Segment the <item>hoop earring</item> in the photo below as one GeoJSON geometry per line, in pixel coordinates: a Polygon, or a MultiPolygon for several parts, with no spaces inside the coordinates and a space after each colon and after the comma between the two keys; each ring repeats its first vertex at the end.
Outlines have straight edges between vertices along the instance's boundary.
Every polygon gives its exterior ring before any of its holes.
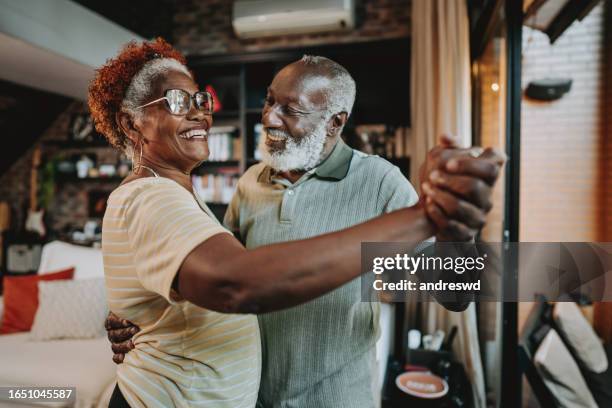
{"type": "Polygon", "coordinates": [[[134,154],[136,147],[136,146],[133,147],[132,152],[131,158],[132,160],[132,172],[136,174],[138,174],[140,170],[142,161],[143,149],[143,145],[142,140],[139,140],[140,149],[139,160],[138,165],[136,166],[134,158],[134,154]]]}

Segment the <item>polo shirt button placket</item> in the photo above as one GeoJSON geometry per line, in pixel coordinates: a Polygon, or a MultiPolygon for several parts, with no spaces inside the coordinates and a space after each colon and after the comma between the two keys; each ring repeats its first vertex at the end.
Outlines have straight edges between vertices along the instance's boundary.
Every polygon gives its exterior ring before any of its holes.
{"type": "Polygon", "coordinates": [[[295,190],[292,188],[288,188],[285,193],[283,197],[281,210],[280,215],[280,222],[287,224],[291,223],[294,210],[295,206],[295,200],[294,198],[295,194],[295,190]]]}

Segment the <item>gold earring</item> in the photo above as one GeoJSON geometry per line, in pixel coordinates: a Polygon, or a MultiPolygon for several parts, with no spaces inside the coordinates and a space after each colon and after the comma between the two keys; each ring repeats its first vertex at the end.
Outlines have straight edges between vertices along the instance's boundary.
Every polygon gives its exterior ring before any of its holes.
{"type": "Polygon", "coordinates": [[[142,140],[139,140],[138,145],[140,145],[140,149],[139,160],[137,167],[134,160],[134,154],[136,147],[136,146],[133,147],[132,152],[132,169],[133,173],[138,174],[140,170],[142,161],[143,149],[143,145],[142,140]]]}

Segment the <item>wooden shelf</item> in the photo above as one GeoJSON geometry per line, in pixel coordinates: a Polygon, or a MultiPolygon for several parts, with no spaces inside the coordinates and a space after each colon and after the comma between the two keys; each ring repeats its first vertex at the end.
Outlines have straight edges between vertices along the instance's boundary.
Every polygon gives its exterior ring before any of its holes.
{"type": "Polygon", "coordinates": [[[226,111],[221,111],[214,113],[213,114],[213,119],[214,117],[223,118],[237,118],[241,115],[239,110],[228,110],[226,111]]]}
{"type": "Polygon", "coordinates": [[[197,175],[202,175],[208,172],[205,170],[228,168],[232,168],[239,169],[240,165],[240,161],[236,160],[230,160],[226,161],[207,161],[203,162],[200,166],[193,170],[192,174],[197,175]]]}
{"type": "Polygon", "coordinates": [[[92,177],[80,178],[73,174],[60,174],[62,173],[56,175],[55,180],[58,183],[71,183],[94,182],[101,182],[114,183],[119,184],[123,179],[123,177],[116,176],[108,177],[92,177]]]}
{"type": "Polygon", "coordinates": [[[240,163],[239,160],[228,160],[224,161],[206,161],[201,164],[200,167],[232,167],[239,166],[240,163]]]}

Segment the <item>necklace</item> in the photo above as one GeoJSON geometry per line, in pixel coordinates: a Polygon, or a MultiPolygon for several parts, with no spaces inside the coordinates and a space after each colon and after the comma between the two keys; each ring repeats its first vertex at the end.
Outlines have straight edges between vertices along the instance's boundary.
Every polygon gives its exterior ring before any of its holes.
{"type": "Polygon", "coordinates": [[[160,176],[150,167],[143,165],[138,166],[144,168],[148,170],[157,178],[160,176]]]}

